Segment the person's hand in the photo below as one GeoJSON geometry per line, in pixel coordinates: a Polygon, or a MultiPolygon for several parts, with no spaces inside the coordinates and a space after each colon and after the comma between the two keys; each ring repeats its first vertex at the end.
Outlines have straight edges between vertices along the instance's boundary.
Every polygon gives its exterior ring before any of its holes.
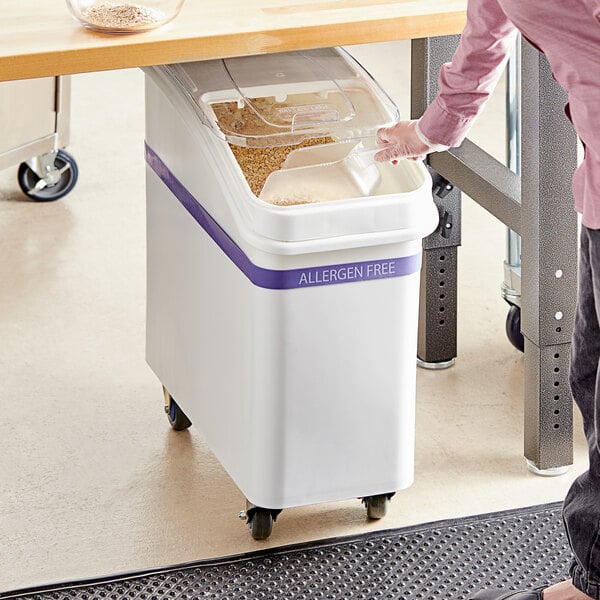
{"type": "Polygon", "coordinates": [[[423,135],[418,132],[418,120],[405,120],[397,123],[389,127],[385,127],[378,130],[377,135],[377,144],[381,146],[381,150],[375,154],[374,159],[379,162],[393,162],[395,165],[399,159],[404,158],[415,160],[423,160],[428,153],[441,149],[445,149],[448,147],[426,143],[423,135]]]}

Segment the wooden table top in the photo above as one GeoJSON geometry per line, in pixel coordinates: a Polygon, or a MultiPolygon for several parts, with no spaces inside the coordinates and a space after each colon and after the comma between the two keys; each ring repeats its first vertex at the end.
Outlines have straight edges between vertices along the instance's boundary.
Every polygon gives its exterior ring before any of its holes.
{"type": "Polygon", "coordinates": [[[50,76],[235,56],[342,45],[348,45],[455,34],[461,31],[465,23],[466,0],[221,0],[217,2],[203,0],[187,0],[177,18],[163,27],[152,31],[127,35],[98,33],[85,29],[71,15],[64,0],[10,0],[5,2],[0,20],[0,81],[50,76]]]}

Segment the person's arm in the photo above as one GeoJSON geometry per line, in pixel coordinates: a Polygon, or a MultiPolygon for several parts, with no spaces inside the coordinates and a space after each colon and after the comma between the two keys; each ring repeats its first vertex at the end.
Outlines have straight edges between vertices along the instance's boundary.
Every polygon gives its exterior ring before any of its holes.
{"type": "Polygon", "coordinates": [[[378,133],[378,141],[383,147],[377,156],[377,160],[390,160],[403,157],[420,157],[430,152],[460,145],[474,120],[481,111],[499,79],[512,48],[517,30],[505,15],[496,0],[469,0],[467,10],[467,22],[458,47],[450,63],[444,64],[440,72],[438,94],[419,120],[403,121],[388,128],[382,128],[378,133]]]}

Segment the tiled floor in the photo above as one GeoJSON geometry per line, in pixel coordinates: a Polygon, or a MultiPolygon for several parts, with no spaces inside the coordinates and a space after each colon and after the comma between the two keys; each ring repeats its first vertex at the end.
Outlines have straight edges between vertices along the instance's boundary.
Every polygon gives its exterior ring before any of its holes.
{"type": "MultiPolygon", "coordinates": [[[[242,495],[212,455],[196,428],[180,434],[171,430],[163,414],[161,386],[144,361],[145,266],[143,76],[139,70],[73,76],[71,152],[79,163],[80,180],[75,190],[61,201],[41,205],[23,200],[16,183],[16,167],[0,172],[0,358],[2,419],[0,423],[0,591],[49,582],[104,575],[250,551],[261,548],[559,500],[587,460],[577,417],[575,463],[567,475],[544,479],[528,473],[523,457],[523,356],[508,343],[504,330],[507,306],[500,296],[507,230],[467,197],[463,203],[463,244],[459,252],[459,354],[455,367],[441,372],[418,370],[416,474],[414,486],[396,495],[384,520],[370,523],[357,499],[283,511],[268,542],[256,543],[236,514],[245,506],[242,495]]],[[[407,117],[407,44],[396,43],[354,48],[355,54],[391,94],[407,117]]],[[[492,152],[504,154],[503,95],[498,93],[472,134],[492,152]]]]}

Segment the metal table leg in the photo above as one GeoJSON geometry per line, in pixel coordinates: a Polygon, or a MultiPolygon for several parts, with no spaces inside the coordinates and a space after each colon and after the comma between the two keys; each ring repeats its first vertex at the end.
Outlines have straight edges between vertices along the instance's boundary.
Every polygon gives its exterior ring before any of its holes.
{"type": "MultiPolygon", "coordinates": [[[[461,241],[461,192],[448,183],[446,179],[436,173],[432,173],[436,185],[434,198],[440,214],[440,226],[423,241],[423,267],[421,273],[421,285],[417,361],[420,367],[435,369],[447,368],[453,365],[457,352],[457,251],[461,241]]],[[[443,63],[448,60],[447,52],[458,44],[459,36],[413,40],[412,51],[411,118],[418,118],[433,99],[437,91],[437,75],[443,63]]]]}
{"type": "MultiPolygon", "coordinates": [[[[576,161],[576,137],[562,111],[566,96],[553,79],[546,60],[524,41],[522,49],[521,154],[521,174],[514,173],[467,139],[458,149],[431,155],[429,162],[434,173],[466,193],[521,238],[521,328],[525,338],[524,349],[525,456],[530,469],[539,474],[558,474],[572,463],[572,403],[568,383],[568,363],[575,304],[577,268],[577,218],[572,206],[571,180],[576,161]]],[[[424,241],[424,267],[418,355],[422,363],[450,364],[456,355],[456,249],[460,242],[460,193],[454,190],[443,198],[437,198],[443,225],[424,241]],[[454,292],[441,299],[439,289],[439,258],[442,253],[452,266],[443,272],[454,292]],[[440,323],[440,300],[454,303],[443,311],[453,318],[440,323]],[[450,220],[451,234],[445,238],[444,219],[450,220]]],[[[412,48],[412,117],[417,118],[434,98],[440,66],[450,60],[458,41],[458,36],[414,40],[412,48]]]]}
{"type": "Polygon", "coordinates": [[[574,320],[577,280],[577,218],[573,208],[571,181],[577,158],[576,136],[563,111],[567,96],[553,79],[547,61],[525,42],[522,49],[522,103],[522,231],[522,273],[521,326],[525,339],[525,456],[531,469],[542,474],[560,472],[573,461],[572,432],[572,399],[568,384],[570,343],[574,320]]]}

